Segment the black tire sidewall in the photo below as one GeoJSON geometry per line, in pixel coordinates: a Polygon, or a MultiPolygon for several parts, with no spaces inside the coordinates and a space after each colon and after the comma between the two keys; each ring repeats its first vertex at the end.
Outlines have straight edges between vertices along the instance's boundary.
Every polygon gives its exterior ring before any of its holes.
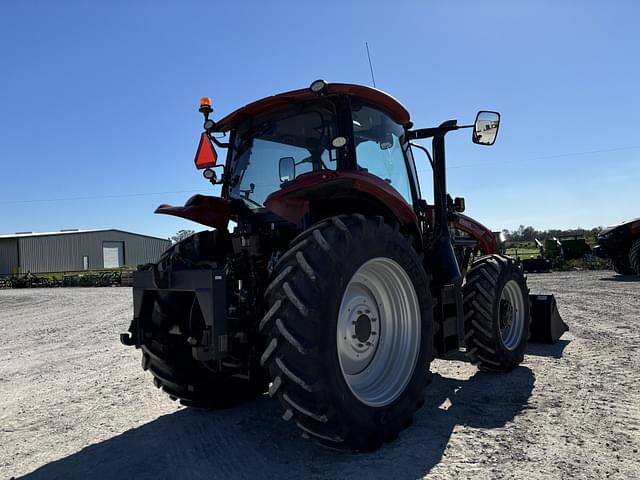
{"type": "Polygon", "coordinates": [[[500,350],[500,355],[504,357],[504,363],[515,367],[522,361],[528,342],[530,326],[530,313],[528,293],[528,288],[526,284],[526,278],[518,265],[514,262],[508,262],[504,267],[498,277],[496,284],[496,294],[494,299],[492,312],[493,316],[492,328],[494,334],[498,340],[496,344],[500,350]],[[500,299],[505,286],[512,279],[519,285],[522,296],[525,313],[523,332],[516,348],[511,351],[505,347],[500,328],[500,299]]]}
{"type": "Polygon", "coordinates": [[[326,298],[331,297],[329,301],[323,302],[324,307],[318,312],[318,318],[325,319],[326,325],[318,329],[318,344],[324,369],[323,379],[329,387],[325,393],[327,405],[334,405],[342,418],[343,423],[378,432],[387,424],[393,430],[397,430],[397,423],[406,421],[406,412],[414,412],[416,400],[420,398],[425,385],[429,362],[432,357],[432,310],[428,278],[423,269],[418,258],[401,235],[391,235],[385,242],[379,242],[380,238],[366,238],[359,242],[353,242],[353,249],[344,256],[343,261],[333,266],[334,280],[333,293],[325,292],[326,298]],[[337,327],[339,308],[346,288],[355,272],[366,262],[377,257],[388,258],[398,263],[408,275],[415,289],[421,313],[421,336],[418,355],[412,375],[403,393],[391,403],[383,407],[372,407],[363,403],[357,399],[347,384],[340,366],[337,349],[337,327]]]}

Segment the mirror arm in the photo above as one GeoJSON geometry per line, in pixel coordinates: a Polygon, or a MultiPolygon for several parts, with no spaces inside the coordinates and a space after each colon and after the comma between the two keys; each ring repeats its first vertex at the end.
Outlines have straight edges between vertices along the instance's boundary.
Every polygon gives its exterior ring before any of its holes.
{"type": "Polygon", "coordinates": [[[448,132],[457,130],[460,128],[468,128],[468,126],[457,126],[457,120],[449,120],[444,122],[437,127],[414,130],[407,131],[406,133],[408,140],[412,140],[436,137],[437,136],[444,136],[448,132]]]}
{"type": "Polygon", "coordinates": [[[425,129],[411,130],[406,132],[407,138],[409,140],[414,140],[421,139],[430,138],[434,136],[438,133],[438,128],[426,128],[425,129]]]}

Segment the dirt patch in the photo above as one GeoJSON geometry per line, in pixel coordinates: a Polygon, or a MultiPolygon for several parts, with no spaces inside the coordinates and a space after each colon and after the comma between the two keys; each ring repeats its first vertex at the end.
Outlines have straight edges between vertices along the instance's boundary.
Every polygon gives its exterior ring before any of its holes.
{"type": "Polygon", "coordinates": [[[330,452],[300,438],[296,429],[280,420],[280,406],[269,397],[227,411],[207,412],[180,407],[151,385],[151,376],[140,369],[140,352],[119,345],[118,333],[127,329],[131,314],[130,288],[0,290],[0,473],[0,479],[23,475],[28,479],[113,478],[194,478],[221,479],[246,478],[383,479],[446,478],[637,478],[640,474],[640,389],[640,282],[637,278],[615,276],[609,271],[528,275],[532,293],[555,293],[562,316],[572,328],[557,345],[531,344],[523,365],[508,375],[478,373],[475,368],[462,360],[435,362],[425,405],[417,414],[413,425],[395,441],[372,454],[356,455],[330,452]]]}

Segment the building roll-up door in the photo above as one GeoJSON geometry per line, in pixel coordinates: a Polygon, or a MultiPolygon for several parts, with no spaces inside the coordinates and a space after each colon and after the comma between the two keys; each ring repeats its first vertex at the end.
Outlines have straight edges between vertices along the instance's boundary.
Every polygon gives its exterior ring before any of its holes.
{"type": "Polygon", "coordinates": [[[103,264],[104,268],[116,268],[120,267],[124,265],[124,243],[115,241],[104,241],[103,244],[103,264]]]}

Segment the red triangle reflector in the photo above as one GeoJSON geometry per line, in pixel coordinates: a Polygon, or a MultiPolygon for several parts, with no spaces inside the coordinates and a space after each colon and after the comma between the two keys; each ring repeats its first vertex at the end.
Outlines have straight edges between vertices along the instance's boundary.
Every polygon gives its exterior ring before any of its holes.
{"type": "Polygon", "coordinates": [[[198,148],[196,153],[195,160],[195,164],[198,169],[202,169],[212,167],[216,165],[217,159],[217,154],[213,146],[206,133],[204,131],[201,136],[198,148]]]}

